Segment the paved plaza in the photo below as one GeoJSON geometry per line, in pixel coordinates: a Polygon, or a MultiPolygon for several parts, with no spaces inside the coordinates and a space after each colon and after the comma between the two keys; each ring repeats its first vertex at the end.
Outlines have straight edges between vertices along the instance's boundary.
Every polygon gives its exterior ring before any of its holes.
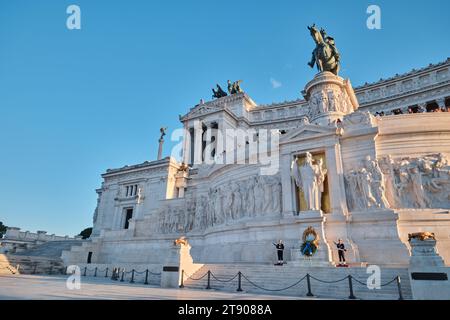
{"type": "Polygon", "coordinates": [[[89,278],[81,278],[81,290],[69,290],[66,286],[66,277],[60,276],[10,275],[6,276],[1,275],[0,278],[0,300],[20,300],[24,299],[49,300],[84,299],[92,300],[96,299],[107,300],[111,299],[124,300],[185,300],[189,299],[196,300],[228,300],[245,299],[252,300],[256,299],[273,300],[285,300],[302,299],[298,297],[294,297],[259,295],[243,293],[228,293],[211,290],[175,289],[167,289],[140,284],[135,284],[131,285],[128,283],[114,282],[109,279],[89,278]]]}

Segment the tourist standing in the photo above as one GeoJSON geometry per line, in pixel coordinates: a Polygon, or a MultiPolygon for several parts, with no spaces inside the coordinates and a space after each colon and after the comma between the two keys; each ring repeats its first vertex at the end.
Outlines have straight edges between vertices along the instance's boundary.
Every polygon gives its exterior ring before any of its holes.
{"type": "Polygon", "coordinates": [[[274,247],[275,246],[277,250],[278,263],[275,265],[283,265],[284,261],[283,262],[283,257],[284,245],[282,240],[279,240],[277,244],[273,243],[274,247]]]}

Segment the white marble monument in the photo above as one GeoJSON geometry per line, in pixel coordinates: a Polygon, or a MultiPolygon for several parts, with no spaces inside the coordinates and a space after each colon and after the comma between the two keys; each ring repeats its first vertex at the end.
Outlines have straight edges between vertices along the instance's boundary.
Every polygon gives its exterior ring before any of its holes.
{"type": "Polygon", "coordinates": [[[182,145],[183,159],[166,158],[108,170],[102,175],[103,183],[97,191],[98,203],[94,216],[93,236],[80,247],[62,253],[65,263],[86,264],[88,253],[92,251],[92,263],[108,265],[164,265],[175,239],[185,235],[189,241],[193,263],[272,263],[277,260],[272,243],[282,238],[286,246],[285,257],[287,261],[299,260],[302,233],[310,226],[315,229],[320,239],[319,248],[313,258],[316,262],[328,264],[337,261],[337,252],[333,242],[342,237],[347,249],[348,263],[366,263],[387,266],[409,266],[410,255],[408,233],[420,231],[435,232],[437,247],[445,264],[450,264],[450,163],[450,112],[419,112],[449,106],[450,88],[450,59],[439,64],[353,89],[350,82],[330,72],[320,72],[303,89],[304,99],[269,105],[257,105],[245,92],[238,92],[196,105],[180,118],[187,135],[182,145]],[[264,154],[266,139],[276,146],[264,154]],[[415,111],[407,115],[408,108],[415,111]]]}

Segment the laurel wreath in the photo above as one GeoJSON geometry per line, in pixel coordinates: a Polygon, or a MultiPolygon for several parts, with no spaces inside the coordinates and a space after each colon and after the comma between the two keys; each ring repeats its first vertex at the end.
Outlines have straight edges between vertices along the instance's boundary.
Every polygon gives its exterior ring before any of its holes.
{"type": "Polygon", "coordinates": [[[310,226],[304,232],[302,238],[303,242],[301,246],[301,251],[303,255],[309,256],[313,256],[317,251],[319,247],[319,237],[317,233],[314,228],[310,226]],[[307,240],[308,235],[313,235],[314,239],[315,240],[307,240]]]}

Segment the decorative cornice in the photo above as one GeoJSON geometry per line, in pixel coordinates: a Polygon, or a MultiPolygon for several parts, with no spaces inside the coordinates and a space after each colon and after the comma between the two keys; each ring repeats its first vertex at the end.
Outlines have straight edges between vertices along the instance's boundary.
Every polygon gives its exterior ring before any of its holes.
{"type": "Polygon", "coordinates": [[[440,68],[446,65],[450,65],[450,57],[445,60],[445,61],[434,64],[430,64],[426,67],[417,70],[413,69],[410,71],[403,74],[396,74],[395,76],[384,79],[381,78],[380,80],[372,83],[366,83],[361,86],[355,87],[355,91],[363,91],[373,87],[382,86],[401,80],[412,77],[415,77],[421,74],[428,73],[435,70],[440,68]]]}
{"type": "Polygon", "coordinates": [[[116,175],[128,173],[138,171],[152,169],[157,169],[171,165],[178,167],[179,165],[176,160],[170,157],[165,158],[160,160],[152,161],[146,161],[140,164],[128,166],[125,166],[121,168],[113,169],[109,169],[101,176],[104,178],[108,178],[116,175]]]}

